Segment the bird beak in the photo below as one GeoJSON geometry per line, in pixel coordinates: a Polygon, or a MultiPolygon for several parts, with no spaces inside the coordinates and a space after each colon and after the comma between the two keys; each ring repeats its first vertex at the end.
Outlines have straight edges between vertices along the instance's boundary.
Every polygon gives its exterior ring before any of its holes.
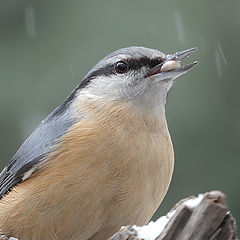
{"type": "Polygon", "coordinates": [[[146,77],[150,77],[157,81],[170,80],[172,80],[178,77],[187,72],[195,66],[195,65],[199,63],[196,61],[190,64],[184,65],[186,66],[181,66],[181,61],[185,59],[194,52],[197,51],[197,48],[192,48],[180,52],[174,53],[176,54],[167,55],[163,62],[152,68],[151,68],[146,77]]]}

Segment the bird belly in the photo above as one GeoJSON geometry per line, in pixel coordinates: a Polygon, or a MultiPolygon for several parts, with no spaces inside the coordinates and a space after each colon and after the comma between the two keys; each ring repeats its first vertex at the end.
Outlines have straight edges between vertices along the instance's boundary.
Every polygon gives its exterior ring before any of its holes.
{"type": "MultiPolygon", "coordinates": [[[[128,119],[119,121],[117,117],[107,118],[97,122],[90,119],[76,123],[62,139],[56,151],[50,155],[38,171],[33,174],[29,179],[18,185],[0,201],[0,232],[25,240],[38,240],[42,239],[57,240],[67,239],[71,240],[106,239],[119,230],[120,226],[132,224],[142,225],[148,222],[160,204],[166,193],[171,179],[173,168],[173,150],[171,140],[166,125],[159,124],[159,129],[153,130],[137,119],[128,119]]],[[[122,116],[128,116],[125,112],[122,116]]]]}

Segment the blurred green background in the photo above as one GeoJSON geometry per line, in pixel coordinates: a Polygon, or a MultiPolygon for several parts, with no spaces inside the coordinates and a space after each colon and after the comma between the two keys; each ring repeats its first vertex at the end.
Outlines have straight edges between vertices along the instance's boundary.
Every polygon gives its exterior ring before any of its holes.
{"type": "Polygon", "coordinates": [[[190,195],[217,189],[221,190],[227,194],[229,207],[236,219],[240,221],[240,179],[239,175],[240,161],[239,155],[240,121],[240,69],[239,65],[240,53],[240,1],[208,0],[197,1],[183,0],[148,1],[144,0],[118,1],[95,0],[87,1],[43,0],[39,1],[29,0],[0,0],[0,136],[1,168],[9,161],[18,148],[44,117],[60,104],[94,64],[107,54],[122,47],[137,45],[159,49],[166,53],[171,53],[188,48],[197,46],[200,50],[188,61],[199,60],[200,64],[193,70],[177,80],[168,97],[167,112],[168,123],[175,149],[176,162],[172,183],[165,199],[154,218],[165,213],[179,200],[190,195]]]}

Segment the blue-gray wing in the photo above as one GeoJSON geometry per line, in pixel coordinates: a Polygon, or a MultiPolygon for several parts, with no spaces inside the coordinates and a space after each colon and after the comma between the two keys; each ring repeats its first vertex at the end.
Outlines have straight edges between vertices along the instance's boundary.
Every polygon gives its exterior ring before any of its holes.
{"type": "Polygon", "coordinates": [[[70,106],[74,96],[74,93],[67,98],[65,102],[52,112],[49,116],[45,118],[37,128],[25,141],[7,165],[0,174],[0,198],[9,191],[15,186],[19,183],[25,180],[35,171],[36,171],[38,166],[44,159],[52,150],[51,146],[57,143],[58,139],[67,132],[69,128],[73,125],[76,120],[74,118],[73,108],[70,106]]]}
{"type": "Polygon", "coordinates": [[[45,118],[37,128],[26,140],[16,153],[8,164],[2,171],[0,174],[0,198],[14,187],[14,186],[30,177],[33,172],[37,170],[39,165],[54,148],[50,148],[55,145],[60,137],[64,135],[73,124],[77,121],[76,116],[77,115],[78,121],[81,116],[79,116],[79,109],[76,114],[76,111],[72,105],[72,104],[76,98],[77,94],[84,88],[88,85],[91,79],[95,77],[99,70],[97,64],[83,79],[80,83],[60,106],[53,111],[49,116],[45,118]]]}

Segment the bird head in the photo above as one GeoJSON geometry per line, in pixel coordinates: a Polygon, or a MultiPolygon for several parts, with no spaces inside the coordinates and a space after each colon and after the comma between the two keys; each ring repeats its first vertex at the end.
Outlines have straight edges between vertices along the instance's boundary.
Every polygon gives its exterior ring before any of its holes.
{"type": "Polygon", "coordinates": [[[165,104],[167,94],[172,85],[173,80],[192,69],[198,63],[195,62],[181,67],[181,61],[197,50],[197,48],[193,48],[172,54],[167,55],[157,50],[141,47],[130,47],[121,49],[110,54],[98,62],[89,72],[78,87],[80,95],[84,95],[93,100],[100,99],[108,101],[129,101],[150,107],[153,107],[157,105],[165,104]]]}

